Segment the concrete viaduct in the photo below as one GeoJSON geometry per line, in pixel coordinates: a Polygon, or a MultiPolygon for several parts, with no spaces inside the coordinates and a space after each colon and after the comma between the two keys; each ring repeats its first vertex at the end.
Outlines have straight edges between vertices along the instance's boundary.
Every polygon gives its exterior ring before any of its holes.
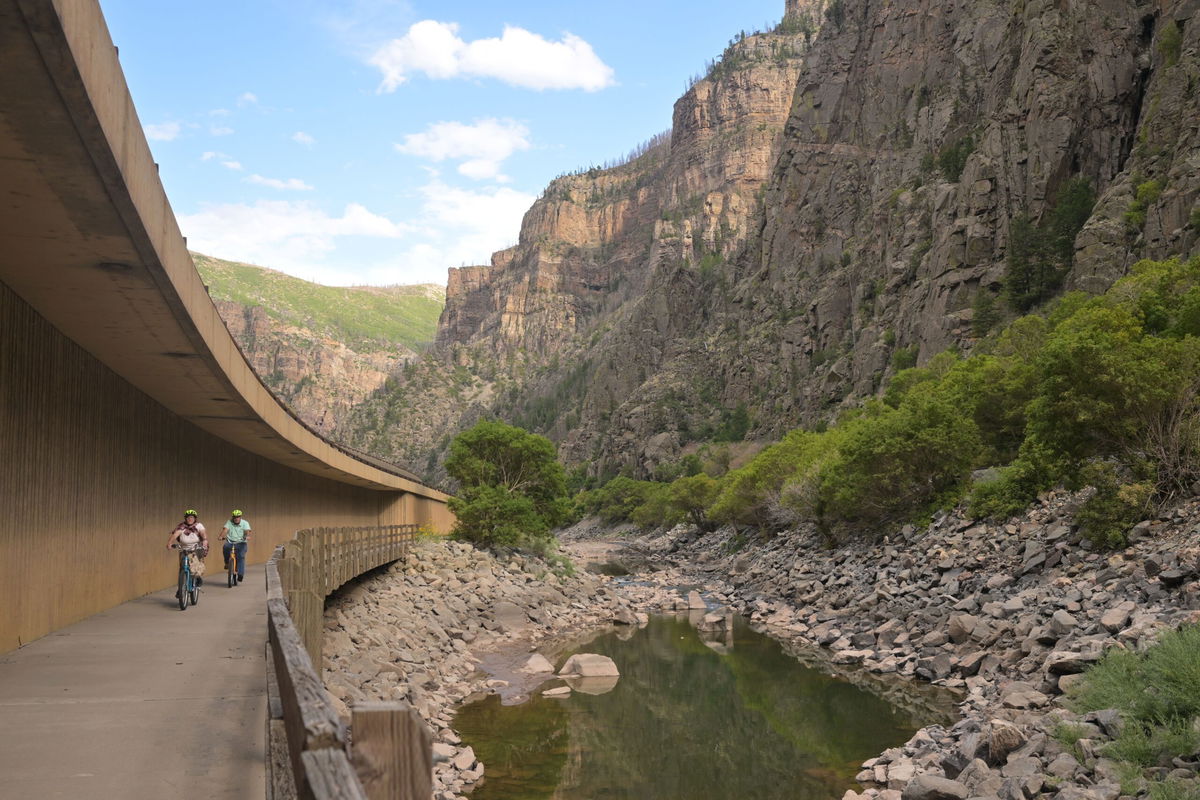
{"type": "Polygon", "coordinates": [[[163,550],[168,533],[186,507],[195,507],[213,531],[233,507],[243,507],[255,528],[249,562],[263,562],[275,545],[304,527],[421,523],[445,530],[452,521],[443,495],[402,469],[343,449],[319,436],[282,406],[256,376],[226,329],[194,267],[171,210],[96,0],[0,0],[0,655],[79,620],[174,583],[176,561],[163,550]]]}

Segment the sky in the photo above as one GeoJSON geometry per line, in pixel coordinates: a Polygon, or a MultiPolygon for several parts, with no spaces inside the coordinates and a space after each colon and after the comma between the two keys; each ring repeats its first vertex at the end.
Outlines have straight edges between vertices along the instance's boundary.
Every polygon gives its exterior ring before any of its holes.
{"type": "Polygon", "coordinates": [[[489,263],[491,253],[517,243],[521,217],[553,177],[618,158],[670,125],[672,104],[739,31],[762,29],[782,17],[784,0],[608,0],[604,4],[539,0],[496,2],[362,0],[100,0],[161,179],[190,248],[215,257],[258,264],[327,285],[380,285],[446,282],[447,267],[489,263]]]}

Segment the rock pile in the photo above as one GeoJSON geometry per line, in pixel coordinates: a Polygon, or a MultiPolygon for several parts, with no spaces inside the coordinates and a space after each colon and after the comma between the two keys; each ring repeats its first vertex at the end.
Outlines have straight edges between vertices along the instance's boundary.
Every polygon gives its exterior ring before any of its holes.
{"type": "Polygon", "coordinates": [[[485,768],[451,728],[454,707],[472,694],[508,688],[508,682],[523,681],[527,690],[553,676],[553,663],[528,657],[531,648],[573,633],[601,628],[617,620],[639,621],[632,605],[609,587],[606,578],[591,575],[559,576],[542,560],[518,554],[500,558],[465,544],[441,540],[424,542],[414,548],[407,560],[343,589],[328,603],[324,640],[324,681],[339,711],[348,723],[349,707],[362,700],[402,700],[410,702],[429,724],[435,739],[435,798],[447,800],[458,796],[481,778],[485,768]],[[481,660],[499,653],[510,653],[529,670],[523,673],[514,669],[509,681],[490,678],[476,669],[481,660]]]}
{"type": "MultiPolygon", "coordinates": [[[[874,673],[913,676],[963,692],[963,720],[948,730],[935,726],[921,730],[910,742],[865,763],[859,777],[867,796],[893,800],[964,800],[970,796],[1025,800],[1046,791],[1057,800],[1115,800],[1121,793],[1113,762],[1095,756],[1097,746],[1114,733],[1115,721],[1091,715],[1077,719],[1054,702],[1107,647],[1142,648],[1152,644],[1160,630],[1200,619],[1200,501],[1191,501],[1159,519],[1138,524],[1125,551],[1103,554],[1091,552],[1073,531],[1074,498],[1062,492],[1048,497],[1024,519],[1004,525],[979,524],[957,514],[941,516],[927,529],[904,528],[893,541],[850,543],[832,550],[812,531],[792,531],[744,547],[744,538],[729,528],[695,539],[682,530],[643,539],[640,545],[661,570],[656,577],[664,581],[703,581],[713,588],[713,595],[759,623],[776,638],[828,647],[835,663],[857,664],[874,673]],[[1050,735],[1064,722],[1081,726],[1084,741],[1070,752],[1050,735]]],[[[1197,763],[1179,763],[1173,778],[1191,781],[1198,792],[1197,763]]]]}

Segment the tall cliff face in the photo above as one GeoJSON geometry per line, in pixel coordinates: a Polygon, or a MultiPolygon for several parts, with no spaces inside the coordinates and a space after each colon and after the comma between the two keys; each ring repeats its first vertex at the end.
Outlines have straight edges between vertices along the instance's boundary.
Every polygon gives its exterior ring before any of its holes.
{"type": "Polygon", "coordinates": [[[697,81],[675,105],[671,134],[653,139],[638,156],[617,168],[591,170],[555,179],[525,216],[517,246],[494,255],[491,266],[450,269],[446,308],[439,327],[437,343],[447,349],[477,345],[498,355],[528,354],[538,358],[556,351],[593,321],[643,293],[648,276],[658,265],[671,260],[728,257],[746,238],[759,191],[775,162],[802,58],[822,3],[796,3],[794,14],[809,21],[736,40],[704,79],[697,81]]]}
{"type": "Polygon", "coordinates": [[[330,434],[355,406],[384,384],[389,376],[418,356],[408,348],[397,348],[389,351],[357,352],[338,339],[316,335],[311,330],[281,323],[271,318],[261,306],[248,306],[232,301],[216,300],[217,308],[228,329],[264,383],[304,421],[323,434],[330,434]]]}
{"type": "Polygon", "coordinates": [[[637,374],[629,373],[621,383],[600,384],[591,373],[588,354],[620,320],[634,320],[650,286],[664,284],[681,268],[713,272],[753,235],[760,194],[777,158],[804,52],[816,32],[825,0],[789,0],[788,14],[777,30],[739,37],[675,105],[671,131],[650,141],[625,163],[608,169],[595,168],[555,179],[525,215],[517,246],[494,254],[490,265],[449,270],[446,307],[439,324],[434,357],[358,407],[338,433],[352,444],[419,465],[445,446],[448,435],[488,413],[513,418],[535,427],[564,429],[582,420],[581,398],[595,390],[615,398],[637,387],[637,374]]]}
{"type": "Polygon", "coordinates": [[[357,404],[385,385],[387,379],[404,371],[431,342],[445,297],[440,286],[328,287],[304,281],[273,270],[193,253],[193,258],[228,329],[264,383],[304,421],[324,434],[331,434],[357,404]]]}
{"type": "MultiPolygon", "coordinates": [[[[1200,179],[1200,16],[1196,0],[1020,0],[1016,2],[837,0],[825,6],[791,5],[779,32],[737,43],[713,72],[677,102],[669,151],[660,145],[622,167],[570,176],[554,181],[526,218],[519,246],[495,255],[492,266],[454,272],[437,340],[440,356],[459,365],[482,401],[448,406],[442,422],[492,413],[552,435],[565,459],[600,472],[624,466],[642,473],[719,430],[743,406],[753,420],[752,434],[769,439],[798,424],[818,424],[879,387],[893,369],[953,346],[970,349],[976,308],[1003,306],[1001,291],[1016,217],[1047,226],[1072,182],[1087,181],[1098,201],[1077,237],[1065,287],[1101,291],[1139,258],[1198,252],[1200,179]],[[782,40],[804,50],[802,14],[820,11],[823,25],[802,57],[776,58],[782,40]]],[[[368,418],[396,402],[377,396],[363,407],[368,418]]]]}

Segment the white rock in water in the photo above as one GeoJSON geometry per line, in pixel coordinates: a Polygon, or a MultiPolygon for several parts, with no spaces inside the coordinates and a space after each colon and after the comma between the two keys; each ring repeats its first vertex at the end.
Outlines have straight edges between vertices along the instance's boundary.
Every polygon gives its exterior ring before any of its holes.
{"type": "Polygon", "coordinates": [[[619,676],[619,670],[611,658],[602,655],[585,653],[571,656],[557,673],[561,676],[568,675],[582,677],[604,677],[619,676]]]}
{"type": "Polygon", "coordinates": [[[693,590],[689,592],[687,597],[688,609],[704,609],[707,607],[703,599],[698,591],[693,590]]]}
{"type": "Polygon", "coordinates": [[[543,691],[542,695],[546,697],[557,698],[569,696],[572,690],[569,686],[561,686],[543,691]]]}
{"type": "Polygon", "coordinates": [[[461,771],[471,768],[476,763],[476,757],[472,747],[466,746],[453,760],[454,766],[461,771]]]}
{"type": "Polygon", "coordinates": [[[550,673],[554,673],[554,668],[552,663],[540,654],[534,652],[517,671],[525,674],[550,673]]]}

